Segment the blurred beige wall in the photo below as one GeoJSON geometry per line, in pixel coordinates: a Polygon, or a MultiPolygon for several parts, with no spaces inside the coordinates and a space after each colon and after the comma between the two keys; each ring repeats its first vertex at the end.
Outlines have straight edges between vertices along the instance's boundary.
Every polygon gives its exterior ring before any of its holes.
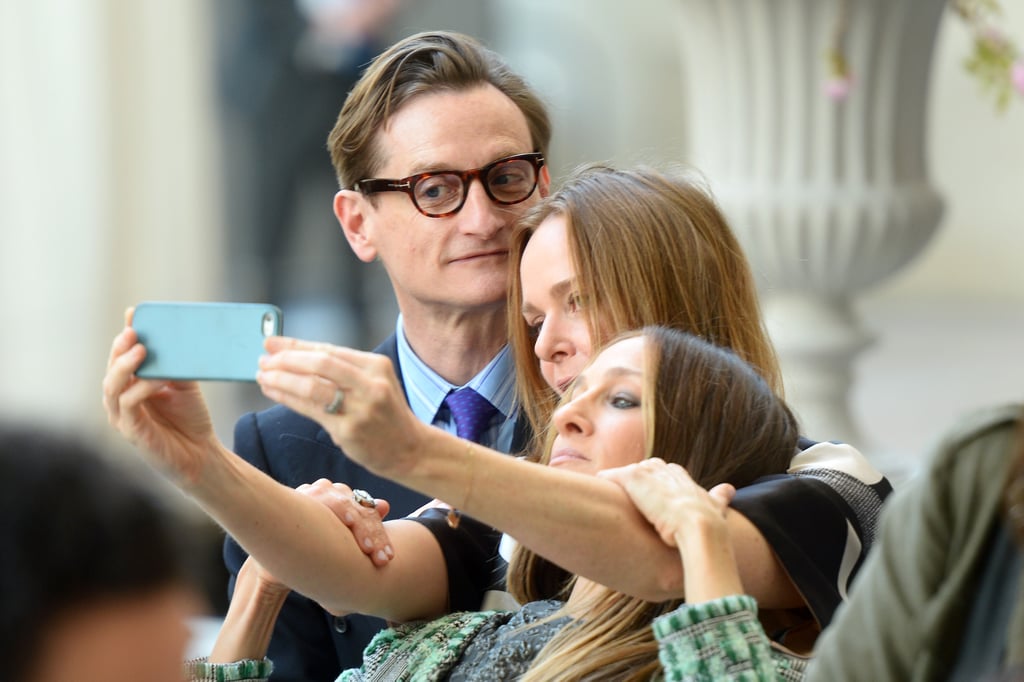
{"type": "Polygon", "coordinates": [[[0,110],[0,282],[9,317],[0,355],[0,411],[21,418],[96,432],[104,422],[99,396],[107,349],[127,304],[146,298],[201,298],[208,295],[219,258],[217,196],[209,108],[209,48],[201,2],[46,0],[28,3],[0,1],[0,94],[3,104],[0,110]]]}
{"type": "MultiPolygon", "coordinates": [[[[209,0],[0,0],[0,282],[7,322],[0,339],[0,414],[107,433],[98,396],[108,347],[126,305],[148,298],[211,299],[218,297],[222,257],[210,38],[209,0]]],[[[931,174],[948,203],[940,232],[923,256],[858,302],[866,324],[880,336],[859,362],[852,406],[869,440],[864,449],[916,455],[952,417],[971,407],[1024,394],[1024,372],[1014,354],[1024,335],[1024,276],[1017,261],[1024,250],[1024,230],[1019,229],[1024,191],[1024,98],[1017,97],[1001,116],[960,65],[970,49],[965,29],[949,15],[942,25],[933,69],[929,134],[931,174]]],[[[672,28],[683,5],[669,0],[562,0],[557,4],[539,0],[449,0],[412,4],[394,28],[396,35],[428,27],[477,31],[545,92],[557,124],[553,168],[559,174],[585,158],[623,161],[685,158],[685,110],[672,28]]],[[[1006,1],[1005,30],[1024,46],[1024,4],[1006,1]]],[[[236,415],[224,386],[211,391],[223,437],[236,415]]]]}

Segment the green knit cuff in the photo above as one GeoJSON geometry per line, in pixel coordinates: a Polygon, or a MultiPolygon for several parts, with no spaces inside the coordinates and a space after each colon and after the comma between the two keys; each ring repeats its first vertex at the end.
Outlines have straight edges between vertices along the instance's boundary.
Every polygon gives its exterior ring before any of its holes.
{"type": "Polygon", "coordinates": [[[668,637],[686,628],[712,620],[744,612],[748,612],[756,619],[758,611],[756,599],[748,595],[731,595],[710,601],[694,604],[685,604],[674,611],[656,619],[653,624],[655,634],[659,639],[668,637]]]}
{"type": "Polygon", "coordinates": [[[273,670],[273,664],[269,659],[265,658],[261,660],[248,659],[230,663],[209,663],[207,657],[186,661],[185,670],[186,679],[190,682],[263,682],[269,678],[273,670]]]}
{"type": "Polygon", "coordinates": [[[715,680],[726,679],[746,682],[773,679],[777,669],[771,646],[756,616],[757,606],[753,598],[745,595],[734,595],[699,604],[685,604],[675,611],[654,621],[653,628],[659,643],[659,656],[668,680],[715,680]]]}

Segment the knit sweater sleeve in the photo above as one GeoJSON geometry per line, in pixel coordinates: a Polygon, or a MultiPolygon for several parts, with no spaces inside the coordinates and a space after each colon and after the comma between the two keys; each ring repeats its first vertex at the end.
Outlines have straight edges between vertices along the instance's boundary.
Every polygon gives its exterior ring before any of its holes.
{"type": "Polygon", "coordinates": [[[273,663],[267,658],[260,660],[250,659],[220,664],[210,663],[205,657],[190,660],[185,663],[185,679],[189,682],[267,682],[273,670],[273,663]]]}
{"type": "Polygon", "coordinates": [[[654,633],[659,643],[659,655],[666,681],[709,681],[758,682],[781,680],[802,680],[807,660],[785,652],[773,646],[757,618],[757,607],[754,599],[746,595],[736,595],[696,604],[684,604],[678,609],[655,620],[653,624],[654,633]]]}

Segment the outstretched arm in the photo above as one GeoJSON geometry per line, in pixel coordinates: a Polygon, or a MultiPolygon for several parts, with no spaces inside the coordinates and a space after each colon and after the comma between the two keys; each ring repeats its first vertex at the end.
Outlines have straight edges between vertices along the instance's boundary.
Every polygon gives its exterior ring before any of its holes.
{"type": "MultiPolygon", "coordinates": [[[[376,473],[443,500],[471,516],[513,535],[518,541],[570,571],[624,592],[657,602],[683,593],[683,572],[677,552],[663,543],[619,486],[609,481],[525,463],[434,429],[417,421],[406,405],[389,361],[381,356],[328,345],[277,337],[267,340],[268,355],[261,360],[260,385],[267,396],[319,422],[348,455],[376,473]],[[345,396],[340,414],[327,414],[323,408],[340,388],[345,396]]],[[[727,519],[745,591],[770,608],[802,607],[803,601],[760,532],[742,515],[729,511],[727,519]]]]}
{"type": "MultiPolygon", "coordinates": [[[[417,421],[408,408],[389,361],[378,355],[275,336],[266,343],[270,355],[262,359],[259,380],[265,395],[319,422],[348,455],[376,473],[443,500],[462,511],[515,537],[518,541],[570,571],[623,592],[657,602],[683,593],[683,573],[677,552],[663,543],[620,487],[610,481],[529,464],[454,437],[417,421]],[[327,414],[322,407],[330,402],[338,388],[346,394],[340,414],[327,414]]],[[[770,608],[801,607],[804,603],[760,532],[742,515],[729,511],[727,519],[745,591],[770,608]]]]}
{"type": "Polygon", "coordinates": [[[348,529],[324,505],[280,484],[239,458],[217,439],[199,388],[194,382],[143,381],[133,375],[146,354],[130,326],[114,339],[104,383],[104,402],[109,421],[156,467],[193,499],[271,573],[330,610],[341,612],[363,612],[399,621],[443,614],[447,600],[447,578],[443,556],[433,536],[419,524],[407,521],[388,522],[388,531],[396,558],[379,569],[359,548],[348,529]]]}

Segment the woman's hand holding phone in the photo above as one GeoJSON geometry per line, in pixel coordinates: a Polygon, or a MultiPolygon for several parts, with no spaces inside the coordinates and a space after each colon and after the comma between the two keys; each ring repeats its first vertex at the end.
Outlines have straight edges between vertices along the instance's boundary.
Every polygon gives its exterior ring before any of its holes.
{"type": "Polygon", "coordinates": [[[184,485],[198,481],[204,464],[211,451],[222,448],[216,437],[207,406],[197,383],[140,379],[134,374],[145,359],[146,349],[139,343],[136,330],[131,327],[134,310],[130,308],[125,315],[126,327],[113,340],[103,383],[103,400],[109,423],[151,459],[151,463],[184,485]]]}

